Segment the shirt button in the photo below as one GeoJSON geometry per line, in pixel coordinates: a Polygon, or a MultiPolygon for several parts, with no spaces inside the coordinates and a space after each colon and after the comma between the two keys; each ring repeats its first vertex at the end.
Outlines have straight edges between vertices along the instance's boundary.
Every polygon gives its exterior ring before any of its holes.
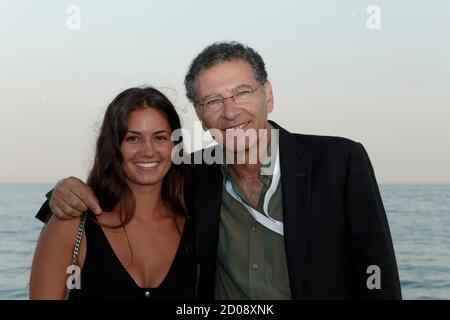
{"type": "Polygon", "coordinates": [[[253,264],[252,266],[254,270],[255,268],[255,271],[258,267],[258,265],[257,264],[253,264]]]}
{"type": "Polygon", "coordinates": [[[148,298],[150,297],[150,292],[148,291],[145,292],[145,297],[148,298]]]}
{"type": "Polygon", "coordinates": [[[258,231],[257,230],[255,226],[252,226],[252,231],[254,232],[258,231]]]}

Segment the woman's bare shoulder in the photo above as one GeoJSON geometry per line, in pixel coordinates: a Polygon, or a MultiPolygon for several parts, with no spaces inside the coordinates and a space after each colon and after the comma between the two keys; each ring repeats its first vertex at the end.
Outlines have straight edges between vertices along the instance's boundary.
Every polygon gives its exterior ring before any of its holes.
{"type": "MultiPolygon", "coordinates": [[[[65,295],[67,274],[67,268],[71,265],[73,251],[76,240],[76,236],[78,228],[80,222],[80,218],[75,218],[68,220],[62,220],[54,216],[52,216],[44,227],[39,238],[34,255],[33,260],[30,278],[30,298],[35,299],[63,299],[65,295]]],[[[80,251],[80,256],[84,255],[83,242],[80,251]]]]}

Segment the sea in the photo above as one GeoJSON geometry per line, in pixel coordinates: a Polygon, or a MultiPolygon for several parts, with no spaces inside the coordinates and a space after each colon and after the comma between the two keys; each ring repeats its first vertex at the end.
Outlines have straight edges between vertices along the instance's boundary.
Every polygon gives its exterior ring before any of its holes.
{"type": "MultiPolygon", "coordinates": [[[[409,300],[450,300],[450,185],[444,184],[439,185],[409,184],[381,184],[380,189],[389,223],[399,269],[403,298],[409,300]]],[[[43,225],[34,216],[45,199],[45,193],[52,188],[54,184],[0,184],[0,300],[17,300],[28,299],[28,287],[31,264],[36,242],[43,225]]]]}

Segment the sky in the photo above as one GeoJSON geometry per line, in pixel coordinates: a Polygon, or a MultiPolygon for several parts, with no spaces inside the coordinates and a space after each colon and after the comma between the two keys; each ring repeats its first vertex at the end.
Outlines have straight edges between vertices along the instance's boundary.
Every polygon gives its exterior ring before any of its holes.
{"type": "Polygon", "coordinates": [[[199,1],[84,1],[44,0],[40,1],[0,0],[0,183],[22,183],[55,182],[67,176],[74,176],[85,179],[92,164],[95,140],[106,106],[118,93],[132,86],[152,85],[164,92],[176,106],[185,128],[192,131],[196,117],[185,96],[183,81],[190,62],[206,46],[217,41],[238,40],[256,49],[264,58],[275,98],[274,112],[268,116],[289,131],[307,134],[343,136],[363,143],[371,159],[379,183],[450,183],[450,1],[442,0],[418,1],[311,0],[199,1]]]}

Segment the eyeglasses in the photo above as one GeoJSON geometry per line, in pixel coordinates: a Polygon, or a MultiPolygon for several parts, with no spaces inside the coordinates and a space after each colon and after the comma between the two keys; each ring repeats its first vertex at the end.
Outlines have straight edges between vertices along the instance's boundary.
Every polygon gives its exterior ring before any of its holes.
{"type": "Polygon", "coordinates": [[[253,94],[259,87],[259,84],[255,88],[249,87],[242,87],[237,90],[234,94],[228,97],[214,97],[209,99],[204,102],[197,105],[202,111],[211,112],[215,112],[221,109],[224,105],[226,99],[231,99],[234,103],[239,105],[247,103],[251,101],[253,94]]]}

